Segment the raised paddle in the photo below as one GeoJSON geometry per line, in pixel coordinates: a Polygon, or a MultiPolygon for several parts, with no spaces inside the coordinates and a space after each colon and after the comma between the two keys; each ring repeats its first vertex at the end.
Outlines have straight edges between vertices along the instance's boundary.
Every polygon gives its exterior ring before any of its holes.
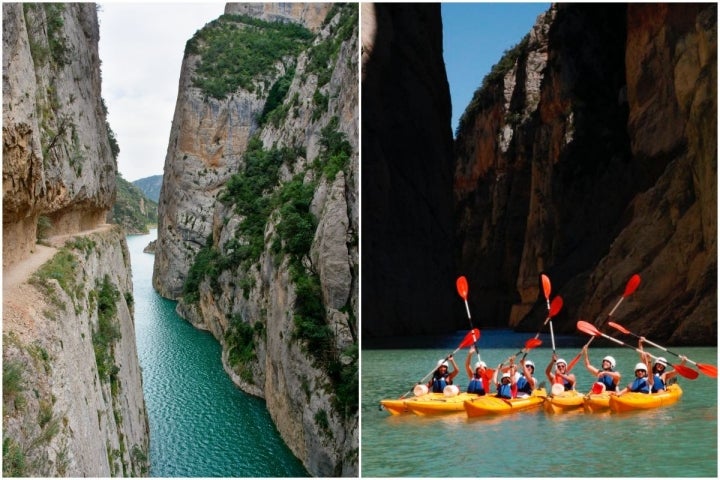
{"type": "Polygon", "coordinates": [[[542,285],[543,287],[544,295],[546,299],[547,305],[547,309],[550,310],[550,301],[549,299],[551,291],[551,284],[550,280],[548,276],[542,273],[541,278],[542,285]]]}
{"type": "MultiPolygon", "coordinates": [[[[466,308],[467,315],[471,330],[474,329],[472,321],[469,307],[467,299],[469,290],[468,282],[465,276],[459,276],[456,281],[456,287],[457,291],[460,296],[464,301],[466,308]]],[[[479,334],[478,336],[473,342],[478,357],[478,361],[482,361],[478,345],[476,343],[479,338],[479,334]]]]}
{"type": "MultiPolygon", "coordinates": [[[[697,366],[700,371],[710,377],[717,378],[717,367],[709,364],[698,363],[686,358],[687,361],[697,366]]],[[[625,334],[629,334],[639,339],[643,338],[630,331],[623,326],[615,322],[608,322],[608,325],[616,329],[625,334]]],[[[653,346],[678,357],[682,356],[664,347],[644,338],[645,342],[653,346]]]]}
{"type": "MultiPolygon", "coordinates": [[[[648,354],[651,358],[656,359],[659,357],[657,357],[625,343],[620,340],[616,339],[601,332],[594,326],[588,322],[581,320],[577,322],[577,329],[592,336],[601,336],[620,345],[630,348],[642,354],[648,354]]],[[[680,365],[672,365],[676,372],[686,378],[693,380],[697,378],[699,374],[691,368],[680,365]]]]}
{"type": "MultiPolygon", "coordinates": [[[[610,312],[607,317],[610,318],[625,298],[629,296],[636,291],[641,281],[639,274],[633,274],[626,284],[623,294],[616,304],[610,312]]],[[[570,372],[579,360],[584,349],[590,346],[595,337],[596,336],[592,336],[582,349],[570,362],[567,367],[566,372],[570,372]]]]}
{"type": "MultiPolygon", "coordinates": [[[[480,333],[479,329],[473,329],[464,337],[462,341],[456,349],[451,353],[446,356],[442,361],[445,361],[456,353],[461,349],[471,346],[477,340],[474,340],[480,337],[480,333]]],[[[423,384],[428,377],[438,368],[437,365],[408,391],[400,397],[400,399],[405,398],[408,394],[412,392],[415,385],[423,384]]]]}

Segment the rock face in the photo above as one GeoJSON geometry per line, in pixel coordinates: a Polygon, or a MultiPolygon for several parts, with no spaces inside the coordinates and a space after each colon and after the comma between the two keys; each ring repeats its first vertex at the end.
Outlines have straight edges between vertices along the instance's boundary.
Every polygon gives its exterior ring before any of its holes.
{"type": "Polygon", "coordinates": [[[227,4],[226,15],[206,26],[186,50],[166,160],[160,201],[153,284],[163,296],[179,300],[177,312],[199,328],[210,330],[223,347],[223,362],[229,375],[242,390],[266,399],[268,410],[284,440],[313,476],[358,476],[357,342],[358,278],[358,76],[357,51],[358,5],[292,4],[227,4]],[[299,23],[314,33],[312,44],[275,62],[275,66],[255,77],[251,88],[239,87],[218,98],[208,95],[195,83],[204,45],[214,30],[231,23],[245,29],[241,15],[270,22],[299,23]],[[253,237],[247,228],[255,213],[242,210],[244,202],[237,199],[256,181],[242,182],[253,174],[259,183],[274,175],[278,174],[261,193],[246,202],[249,209],[266,204],[268,214],[253,237]],[[260,122],[275,86],[286,78],[287,93],[265,122],[260,122]],[[283,156],[278,167],[254,167],[253,161],[262,161],[283,156]],[[308,305],[317,315],[308,323],[308,305]]]}
{"type": "Polygon", "coordinates": [[[3,4],[3,476],[48,477],[52,476],[95,477],[148,474],[148,428],[135,342],[130,261],[122,229],[103,224],[115,197],[115,165],[100,89],[100,61],[98,57],[98,23],[94,4],[3,4]],[[35,240],[43,236],[45,246],[35,240]]]}
{"type": "Polygon", "coordinates": [[[146,476],[149,472],[149,429],[142,389],[142,379],[135,343],[130,266],[124,231],[116,226],[97,233],[75,237],[59,250],[48,264],[35,273],[29,284],[19,285],[3,303],[3,375],[16,380],[3,394],[3,439],[11,455],[4,455],[3,476],[72,477],[146,476]],[[56,279],[53,272],[63,270],[64,276],[56,279]]]}
{"type": "Polygon", "coordinates": [[[677,344],[714,344],[717,334],[716,236],[717,220],[716,5],[556,5],[539,17],[533,31],[488,77],[462,118],[456,142],[455,199],[459,249],[457,263],[470,266],[471,302],[484,305],[483,325],[536,329],[546,314],[538,275],[545,273],[552,279],[553,293],[563,295],[565,307],[555,323],[556,331],[574,332],[576,319],[603,320],[633,273],[641,274],[642,285],[616,314],[625,326],[656,340],[677,344]]]}
{"type": "Polygon", "coordinates": [[[419,4],[379,4],[362,4],[362,111],[363,133],[362,173],[363,223],[361,239],[363,255],[362,276],[362,332],[364,337],[437,332],[448,329],[448,317],[455,303],[453,258],[452,153],[451,111],[449,92],[442,55],[442,28],[439,5],[419,4]]]}
{"type": "Polygon", "coordinates": [[[108,140],[104,108],[100,94],[100,64],[97,47],[99,33],[94,4],[47,5],[41,7],[25,4],[3,4],[3,266],[8,265],[28,256],[35,243],[38,219],[42,216],[50,220],[50,234],[62,234],[90,228],[104,221],[105,212],[113,205],[115,193],[115,165],[108,140]]]}

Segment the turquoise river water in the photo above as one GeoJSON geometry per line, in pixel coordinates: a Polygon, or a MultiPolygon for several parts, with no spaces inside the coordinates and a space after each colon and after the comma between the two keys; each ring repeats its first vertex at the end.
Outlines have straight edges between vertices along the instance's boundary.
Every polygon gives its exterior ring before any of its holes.
{"type": "Polygon", "coordinates": [[[161,298],[153,289],[151,281],[154,255],[143,253],[144,247],[157,236],[154,229],[150,235],[127,236],[132,261],[137,345],[144,383],[143,388],[150,422],[150,475],[154,477],[306,477],[308,473],[282,440],[269,415],[264,401],[246,394],[235,387],[222,368],[220,345],[210,334],[196,329],[175,314],[175,302],[161,298]]]}
{"type": "MultiPolygon", "coordinates": [[[[466,332],[462,332],[457,336],[445,339],[446,348],[405,348],[398,344],[372,349],[364,344],[362,352],[362,391],[361,477],[710,477],[717,478],[717,403],[718,381],[701,373],[696,380],[680,379],[684,394],[676,404],[656,409],[624,413],[587,414],[580,412],[553,416],[540,409],[529,412],[491,418],[469,418],[463,413],[432,417],[409,414],[394,416],[379,408],[379,400],[386,398],[398,398],[432,369],[437,361],[456,349],[466,332]]],[[[496,331],[482,332],[480,344],[482,358],[492,369],[509,356],[516,353],[532,335],[496,331]]],[[[624,387],[630,382],[639,354],[625,347],[613,348],[597,340],[589,349],[591,365],[598,366],[603,356],[610,354],[616,358],[624,387]]],[[[529,357],[537,366],[535,377],[539,382],[545,380],[545,369],[551,357],[550,338],[542,335],[543,345],[531,351],[529,357]]],[[[669,350],[680,353],[697,362],[717,365],[717,348],[677,347],[669,350]]],[[[557,353],[569,362],[574,358],[587,338],[577,337],[558,344],[557,353]]],[[[587,393],[593,380],[581,360],[571,371],[577,375],[578,389],[587,393]]],[[[463,364],[469,350],[464,349],[455,354],[460,371],[455,382],[463,391],[468,386],[463,364]]],[[[677,358],[656,349],[648,348],[649,352],[677,363],[677,358]]],[[[626,343],[637,344],[631,336],[623,339],[626,343]]]]}

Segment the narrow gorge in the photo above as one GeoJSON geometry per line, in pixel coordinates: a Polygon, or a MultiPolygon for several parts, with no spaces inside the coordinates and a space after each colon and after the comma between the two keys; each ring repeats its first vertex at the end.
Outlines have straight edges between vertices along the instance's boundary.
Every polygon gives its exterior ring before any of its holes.
{"type": "Polygon", "coordinates": [[[269,413],[290,449],[314,476],[356,476],[358,472],[358,186],[358,5],[281,3],[277,4],[227,4],[224,15],[203,27],[186,45],[159,202],[158,235],[152,284],[161,295],[178,301],[177,313],[199,328],[209,330],[222,345],[224,368],[242,390],[265,399],[269,413]]]}
{"type": "Polygon", "coordinates": [[[130,261],[123,229],[104,223],[116,197],[116,142],[106,120],[106,110],[101,94],[98,21],[95,4],[35,4],[3,3],[3,476],[69,476],[74,477],[143,476],[148,474],[148,426],[135,341],[130,261]]]}
{"type": "Polygon", "coordinates": [[[449,100],[438,37],[441,33],[440,9],[430,5],[363,5],[363,58],[363,207],[364,223],[362,235],[363,258],[402,258],[399,266],[391,260],[363,264],[363,338],[467,329],[467,317],[452,288],[456,276],[467,275],[476,322],[483,327],[537,331],[546,314],[539,278],[543,272],[552,279],[555,294],[561,294],[566,304],[555,322],[556,332],[575,333],[575,321],[603,319],[633,273],[644,279],[636,294],[623,307],[623,322],[630,329],[671,344],[715,345],[717,336],[717,8],[715,4],[619,4],[587,5],[558,3],[539,16],[533,29],[501,58],[479,86],[461,118],[451,155],[446,153],[449,100]],[[428,147],[426,128],[436,120],[442,124],[431,130],[439,137],[428,147]],[[421,38],[401,32],[423,31],[421,38]]]}

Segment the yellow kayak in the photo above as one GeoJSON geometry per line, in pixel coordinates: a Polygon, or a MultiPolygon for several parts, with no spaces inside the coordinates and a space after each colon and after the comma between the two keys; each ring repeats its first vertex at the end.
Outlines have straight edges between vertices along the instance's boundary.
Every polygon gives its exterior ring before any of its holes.
{"type": "Polygon", "coordinates": [[[682,390],[679,385],[674,384],[667,387],[666,391],[661,393],[647,394],[630,392],[626,393],[621,396],[611,396],[609,400],[609,407],[614,412],[624,412],[642,409],[650,409],[669,405],[677,402],[682,395],[682,390]]]}
{"type": "Polygon", "coordinates": [[[467,393],[460,393],[454,396],[447,396],[440,394],[434,394],[442,396],[425,399],[417,398],[417,400],[406,402],[406,408],[416,415],[433,415],[464,412],[464,401],[480,398],[477,394],[467,393]]]}
{"type": "Polygon", "coordinates": [[[575,390],[569,390],[546,398],[544,402],[544,410],[549,413],[558,414],[580,409],[583,407],[583,395],[575,390]]]}
{"type": "Polygon", "coordinates": [[[394,399],[386,399],[379,401],[383,408],[393,415],[399,415],[407,413],[411,413],[407,405],[409,403],[413,403],[419,401],[424,401],[441,400],[446,398],[443,393],[426,393],[426,394],[414,397],[394,399]]]}
{"type": "Polygon", "coordinates": [[[610,401],[611,395],[605,391],[601,393],[591,393],[587,394],[584,398],[583,407],[586,413],[597,413],[609,410],[610,406],[610,401]]]}
{"type": "Polygon", "coordinates": [[[535,389],[531,396],[521,398],[507,399],[500,398],[493,395],[487,395],[468,400],[463,403],[467,416],[472,417],[494,415],[512,414],[517,412],[540,407],[547,396],[545,389],[535,389]]]}

